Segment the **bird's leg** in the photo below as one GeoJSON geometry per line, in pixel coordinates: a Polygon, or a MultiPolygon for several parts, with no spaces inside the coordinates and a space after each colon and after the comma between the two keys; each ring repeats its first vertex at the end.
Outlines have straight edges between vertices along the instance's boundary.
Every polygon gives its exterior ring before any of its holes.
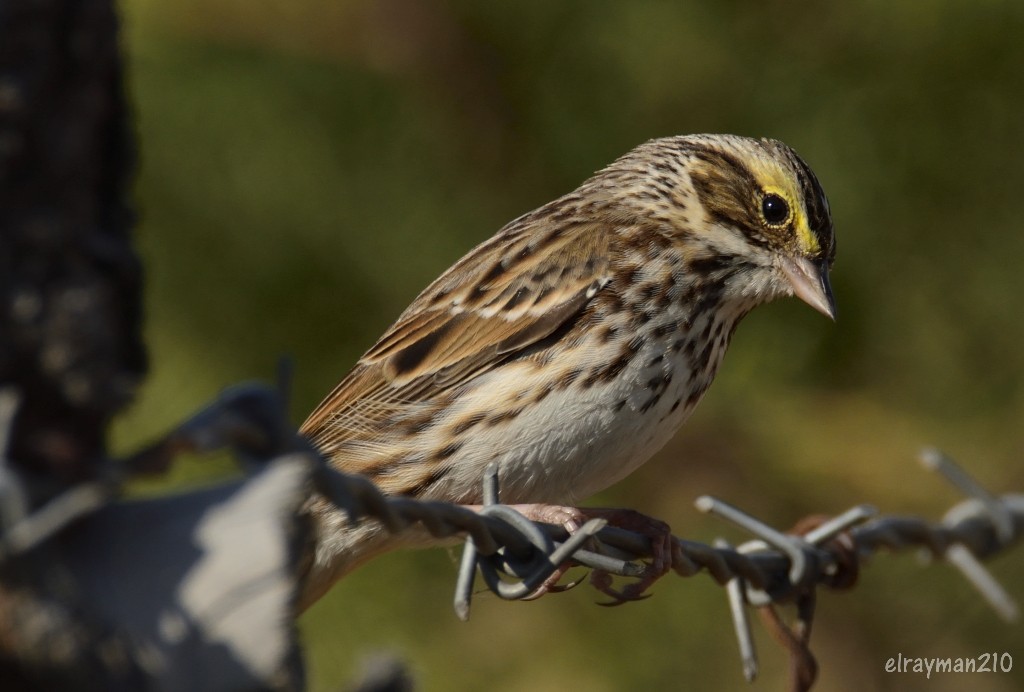
{"type": "Polygon", "coordinates": [[[670,526],[663,521],[630,509],[608,508],[585,509],[587,518],[603,518],[612,526],[637,533],[649,539],[651,543],[651,558],[646,564],[645,573],[637,579],[627,584],[620,590],[613,588],[613,574],[603,570],[595,570],[591,573],[590,582],[592,586],[612,599],[600,605],[617,606],[630,601],[642,600],[650,596],[646,592],[653,584],[670,570],[672,565],[672,547],[673,539],[670,526]]]}
{"type": "MultiPolygon", "coordinates": [[[[573,507],[543,504],[516,504],[508,506],[533,522],[561,526],[571,535],[575,534],[589,519],[584,510],[573,507]]],[[[576,565],[568,562],[558,566],[552,574],[532,593],[520,600],[534,600],[549,593],[557,593],[567,591],[577,586],[581,582],[575,581],[564,584],[558,583],[570,569],[576,565]]],[[[466,505],[470,510],[479,511],[485,506],[481,505],[466,505]]]]}
{"type": "MultiPolygon", "coordinates": [[[[511,507],[532,521],[562,526],[571,535],[575,534],[584,523],[589,519],[580,508],[556,505],[538,504],[519,504],[511,507]]],[[[558,584],[570,569],[575,566],[571,561],[558,566],[552,574],[533,592],[523,600],[534,600],[549,593],[557,593],[570,590],[579,584],[579,580],[573,581],[566,584],[558,584]]]]}
{"type": "MultiPolygon", "coordinates": [[[[613,587],[612,574],[600,569],[594,569],[589,580],[595,588],[613,599],[604,605],[620,605],[628,601],[642,600],[650,594],[644,594],[650,586],[671,569],[672,557],[672,537],[669,525],[662,521],[629,509],[603,508],[582,508],[540,504],[525,504],[511,506],[529,519],[536,522],[561,525],[572,535],[587,521],[594,518],[603,518],[612,526],[638,533],[650,539],[652,548],[652,553],[645,572],[639,579],[618,590],[613,587]]],[[[579,582],[561,586],[557,584],[572,565],[565,565],[558,568],[529,598],[537,598],[547,593],[567,590],[579,582]]]]}

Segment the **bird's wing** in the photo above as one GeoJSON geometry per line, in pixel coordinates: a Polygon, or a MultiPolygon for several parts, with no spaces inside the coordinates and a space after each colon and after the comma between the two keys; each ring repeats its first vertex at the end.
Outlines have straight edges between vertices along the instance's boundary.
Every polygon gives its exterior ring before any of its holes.
{"type": "MultiPolygon", "coordinates": [[[[524,223],[524,218],[473,250],[432,284],[413,303],[306,420],[301,430],[328,456],[346,442],[358,441],[361,448],[375,448],[394,421],[429,403],[443,403],[444,393],[547,337],[577,316],[609,280],[609,232],[584,224],[552,224],[524,223]]],[[[344,469],[358,472],[374,455],[367,453],[336,460],[344,469]]]]}

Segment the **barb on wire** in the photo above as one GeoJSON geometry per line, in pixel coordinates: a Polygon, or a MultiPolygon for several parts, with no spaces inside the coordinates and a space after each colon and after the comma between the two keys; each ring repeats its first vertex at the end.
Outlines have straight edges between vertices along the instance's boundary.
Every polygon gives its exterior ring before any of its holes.
{"type": "MultiPolygon", "coordinates": [[[[0,530],[0,563],[34,547],[75,519],[116,497],[124,480],[135,475],[165,471],[180,451],[204,452],[225,447],[233,449],[246,468],[257,469],[284,455],[297,453],[307,459],[314,488],[353,520],[372,516],[393,533],[418,522],[437,538],[465,535],[466,543],[453,601],[457,617],[468,618],[475,573],[479,571],[487,588],[503,599],[525,599],[568,562],[627,577],[644,575],[644,560],[654,556],[649,537],[594,519],[572,534],[563,526],[535,523],[499,501],[496,469],[490,469],[484,481],[485,506],[479,511],[458,505],[386,496],[367,479],[334,471],[288,423],[284,408],[287,373],[282,369],[280,391],[254,385],[233,387],[155,444],[111,466],[99,480],[77,486],[33,512],[8,499],[27,495],[22,480],[0,462],[0,530]]],[[[716,498],[698,497],[697,508],[723,518],[754,536],[735,548],[720,540],[713,546],[673,537],[671,567],[681,577],[705,572],[727,588],[746,678],[753,679],[757,672],[757,658],[744,606],[758,607],[776,638],[791,652],[795,689],[808,689],[816,669],[808,645],[817,587],[850,588],[855,582],[861,560],[881,550],[926,549],[933,557],[955,564],[1002,617],[1012,621],[1020,611],[1012,598],[979,562],[1014,546],[1024,533],[1024,494],[993,496],[942,454],[929,449],[922,455],[925,465],[937,471],[968,496],[937,523],[911,517],[878,517],[872,506],[860,505],[834,518],[815,518],[793,531],[781,532],[716,498]],[[797,604],[798,617],[793,626],[785,625],[774,607],[787,603],[797,604]]]]}
{"type": "Polygon", "coordinates": [[[589,520],[564,542],[556,546],[549,536],[537,525],[511,508],[499,504],[498,471],[497,465],[493,463],[486,468],[484,483],[484,507],[480,512],[481,516],[496,517],[517,528],[528,539],[533,550],[517,550],[513,544],[494,552],[491,560],[481,558],[471,535],[465,545],[458,575],[454,605],[457,616],[464,621],[468,619],[474,577],[478,568],[489,589],[501,598],[508,600],[521,600],[530,596],[589,540],[607,523],[599,518],[589,520]],[[518,582],[511,583],[501,579],[500,573],[511,574],[521,578],[518,582]]]}
{"type": "MultiPolygon", "coordinates": [[[[546,531],[511,508],[492,502],[480,512],[459,505],[385,496],[366,478],[343,474],[329,467],[307,442],[288,426],[281,392],[258,385],[243,385],[226,389],[217,400],[182,423],[167,436],[125,460],[111,464],[103,480],[81,484],[55,498],[34,513],[21,512],[4,523],[0,541],[0,561],[17,556],[46,540],[68,524],[115,499],[124,481],[133,476],[164,472],[181,452],[208,452],[227,447],[232,448],[247,468],[255,469],[282,455],[299,452],[308,456],[314,488],[354,520],[368,516],[377,519],[391,532],[401,531],[414,523],[421,523],[434,537],[443,538],[465,533],[473,545],[486,585],[504,599],[520,599],[529,595],[564,563],[605,523],[602,519],[589,521],[573,536],[554,542],[546,531]],[[500,574],[512,575],[516,582],[502,580],[500,574]]],[[[590,561],[623,575],[636,575],[642,568],[605,556],[596,556],[590,561]]],[[[22,482],[15,477],[5,478],[4,488],[22,482]]],[[[496,489],[496,476],[484,481],[491,484],[496,489]]],[[[468,612],[469,597],[465,599],[464,617],[468,612]]]]}
{"type": "MultiPolygon", "coordinates": [[[[744,676],[747,682],[752,682],[757,676],[759,669],[759,664],[747,613],[743,585],[743,581],[737,576],[728,580],[725,586],[735,633],[737,638],[744,676]]],[[[719,538],[714,541],[714,548],[720,550],[732,549],[731,545],[723,539],[719,538]]]]}

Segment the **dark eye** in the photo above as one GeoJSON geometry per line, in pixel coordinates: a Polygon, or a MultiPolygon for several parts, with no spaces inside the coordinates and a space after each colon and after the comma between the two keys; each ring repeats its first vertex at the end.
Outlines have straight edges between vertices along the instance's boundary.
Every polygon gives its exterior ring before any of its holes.
{"type": "Polygon", "coordinates": [[[766,222],[773,225],[781,224],[786,221],[789,216],[789,207],[785,200],[777,194],[766,194],[762,201],[762,213],[766,222]]]}

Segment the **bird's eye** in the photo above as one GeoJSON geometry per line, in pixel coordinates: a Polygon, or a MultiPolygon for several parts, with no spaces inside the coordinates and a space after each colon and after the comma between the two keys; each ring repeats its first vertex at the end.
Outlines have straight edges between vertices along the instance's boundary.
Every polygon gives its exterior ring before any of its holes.
{"type": "Polygon", "coordinates": [[[771,193],[764,196],[762,202],[762,213],[765,220],[768,224],[775,225],[781,224],[787,220],[790,213],[789,206],[783,198],[776,194],[771,193]]]}

